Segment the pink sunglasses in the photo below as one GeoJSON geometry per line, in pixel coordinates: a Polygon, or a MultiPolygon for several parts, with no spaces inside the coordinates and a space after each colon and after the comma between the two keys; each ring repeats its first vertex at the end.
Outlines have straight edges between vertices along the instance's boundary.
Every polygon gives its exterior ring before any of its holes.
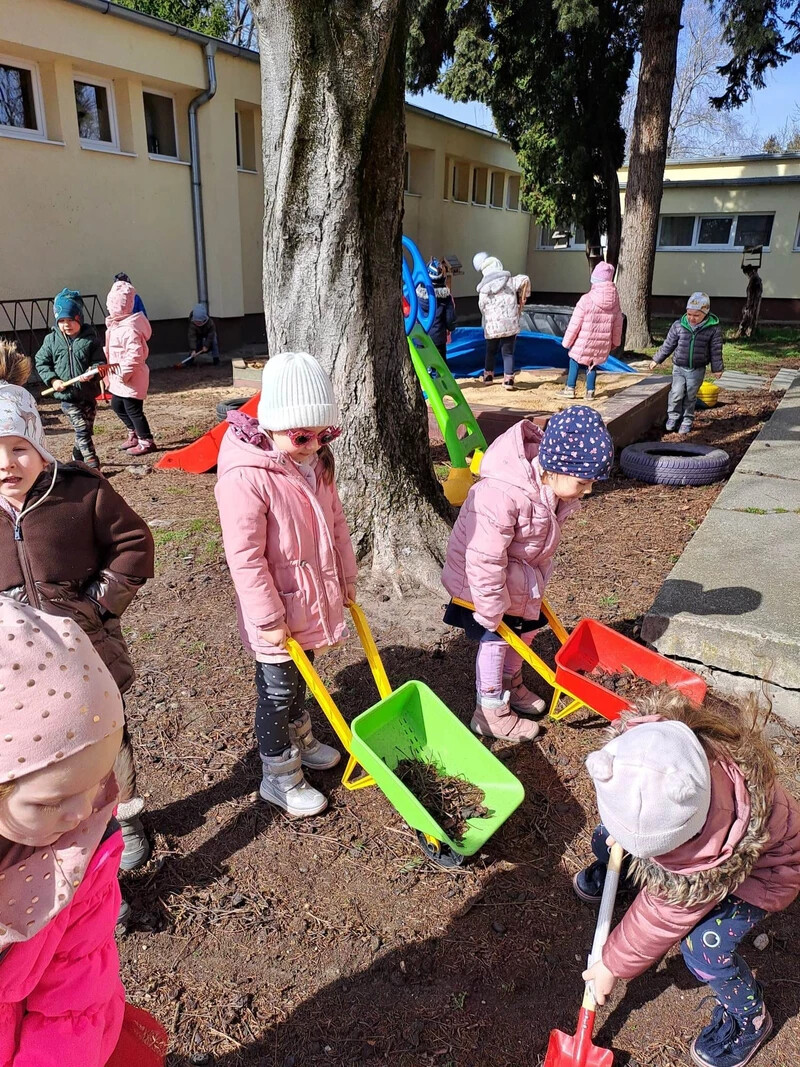
{"type": "Polygon", "coordinates": [[[342,431],[339,427],[330,426],[320,431],[315,431],[304,429],[290,429],[283,431],[295,446],[303,446],[316,440],[321,447],[330,443],[341,435],[342,431]]]}

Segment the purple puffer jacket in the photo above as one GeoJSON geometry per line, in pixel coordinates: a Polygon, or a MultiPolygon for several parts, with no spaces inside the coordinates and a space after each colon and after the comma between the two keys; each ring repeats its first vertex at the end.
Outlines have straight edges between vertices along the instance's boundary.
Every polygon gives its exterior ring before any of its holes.
{"type": "Polygon", "coordinates": [[[538,454],[543,432],[530,421],[522,420],[501,435],[488,449],[481,463],[481,478],[469,492],[450,536],[442,581],[450,596],[475,603],[475,619],[488,630],[495,630],[505,613],[531,620],[538,618],[545,589],[553,568],[553,559],[560,540],[562,525],[568,516],[580,508],[579,502],[563,502],[544,484],[538,454]]]}

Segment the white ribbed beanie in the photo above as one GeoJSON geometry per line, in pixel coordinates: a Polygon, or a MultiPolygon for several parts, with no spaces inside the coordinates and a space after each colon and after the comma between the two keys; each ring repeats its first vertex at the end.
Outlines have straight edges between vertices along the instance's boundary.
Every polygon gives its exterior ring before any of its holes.
{"type": "Polygon", "coordinates": [[[603,825],[631,856],[649,858],[665,855],[686,842],[700,832],[707,818],[711,796],[711,781],[708,760],[700,742],[688,725],[677,721],[665,720],[630,726],[601,749],[588,755],[586,765],[595,785],[599,812],[603,825]]]}
{"type": "Polygon", "coordinates": [[[269,358],[262,372],[262,385],[257,415],[259,424],[267,430],[276,431],[299,428],[308,428],[338,425],[339,411],[334,395],[331,380],[317,360],[309,354],[298,352],[283,352],[269,358]]]}
{"type": "Polygon", "coordinates": [[[490,256],[484,251],[478,251],[473,257],[473,267],[477,272],[481,272],[484,263],[490,256]]]}

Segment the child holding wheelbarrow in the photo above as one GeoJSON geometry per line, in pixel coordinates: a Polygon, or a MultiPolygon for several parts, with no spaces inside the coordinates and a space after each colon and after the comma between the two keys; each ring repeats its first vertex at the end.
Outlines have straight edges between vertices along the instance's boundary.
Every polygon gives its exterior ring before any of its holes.
{"type": "Polygon", "coordinates": [[[345,634],[344,607],[354,599],[357,568],[349,533],[334,481],[334,460],[329,445],[339,434],[339,412],[330,379],[318,362],[306,353],[284,352],[271,357],[264,368],[257,420],[234,410],[227,415],[230,424],[220,447],[216,489],[225,551],[236,593],[240,634],[245,647],[256,661],[256,730],[263,768],[260,797],[295,816],[313,816],[326,808],[328,799],[305,780],[303,768],[328,769],[339,763],[340,752],[314,738],[308,712],[304,708],[305,684],[285,645],[292,636],[307,654],[335,645],[345,634]]]}
{"type": "Polygon", "coordinates": [[[445,621],[464,629],[468,637],[479,641],[476,669],[477,702],[470,728],[479,735],[518,742],[535,738],[540,730],[538,724],[520,715],[543,712],[546,704],[524,686],[521,670],[522,660],[495,631],[503,621],[529,646],[541,625],[540,609],[565,520],[579,508],[579,502],[596,479],[607,479],[613,458],[613,443],[600,414],[579,404],[551,417],[545,431],[524,419],[502,434],[487,450],[481,464],[480,479],[469,492],[450,537],[442,581],[452,598],[475,604],[472,612],[451,602],[445,613],[445,621]]]}
{"type": "Polygon", "coordinates": [[[663,691],[638,702],[637,713],[619,721],[615,738],[586,761],[595,785],[602,824],[592,839],[597,861],[574,877],[575,890],[584,901],[600,901],[608,856],[608,839],[616,840],[631,856],[628,878],[642,889],[606,943],[601,958],[583,976],[593,981],[597,1002],[602,1004],[619,979],[632,979],[657,962],[677,940],[690,972],[709,985],[717,1001],[711,1021],[691,1043],[691,1060],[700,1067],[744,1067],[768,1038],[773,1027],[761,986],[736,950],[740,942],[767,914],[785,909],[800,893],[800,806],[776,780],[772,756],[752,718],[750,723],[687,702],[680,694],[663,691]]]}

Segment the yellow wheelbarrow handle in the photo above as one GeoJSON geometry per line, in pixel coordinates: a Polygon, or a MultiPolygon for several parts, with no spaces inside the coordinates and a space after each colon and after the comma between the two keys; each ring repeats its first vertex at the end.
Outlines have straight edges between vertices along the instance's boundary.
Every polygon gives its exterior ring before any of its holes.
{"type": "Polygon", "coordinates": [[[385,698],[393,692],[387,675],[365,615],[362,609],[354,602],[350,602],[349,607],[354,625],[363,648],[381,699],[385,698]]]}
{"type": "MultiPolygon", "coordinates": [[[[543,660],[516,635],[505,623],[501,622],[498,626],[496,631],[499,636],[516,652],[552,687],[555,683],[555,674],[548,664],[543,660]]],[[[475,608],[473,603],[454,597],[452,602],[473,612],[475,608]]]]}
{"type": "Polygon", "coordinates": [[[286,643],[286,649],[302,676],[312,695],[316,700],[329,721],[345,749],[350,752],[352,733],[349,725],[345,720],[306,653],[294,638],[289,637],[286,643]]]}

